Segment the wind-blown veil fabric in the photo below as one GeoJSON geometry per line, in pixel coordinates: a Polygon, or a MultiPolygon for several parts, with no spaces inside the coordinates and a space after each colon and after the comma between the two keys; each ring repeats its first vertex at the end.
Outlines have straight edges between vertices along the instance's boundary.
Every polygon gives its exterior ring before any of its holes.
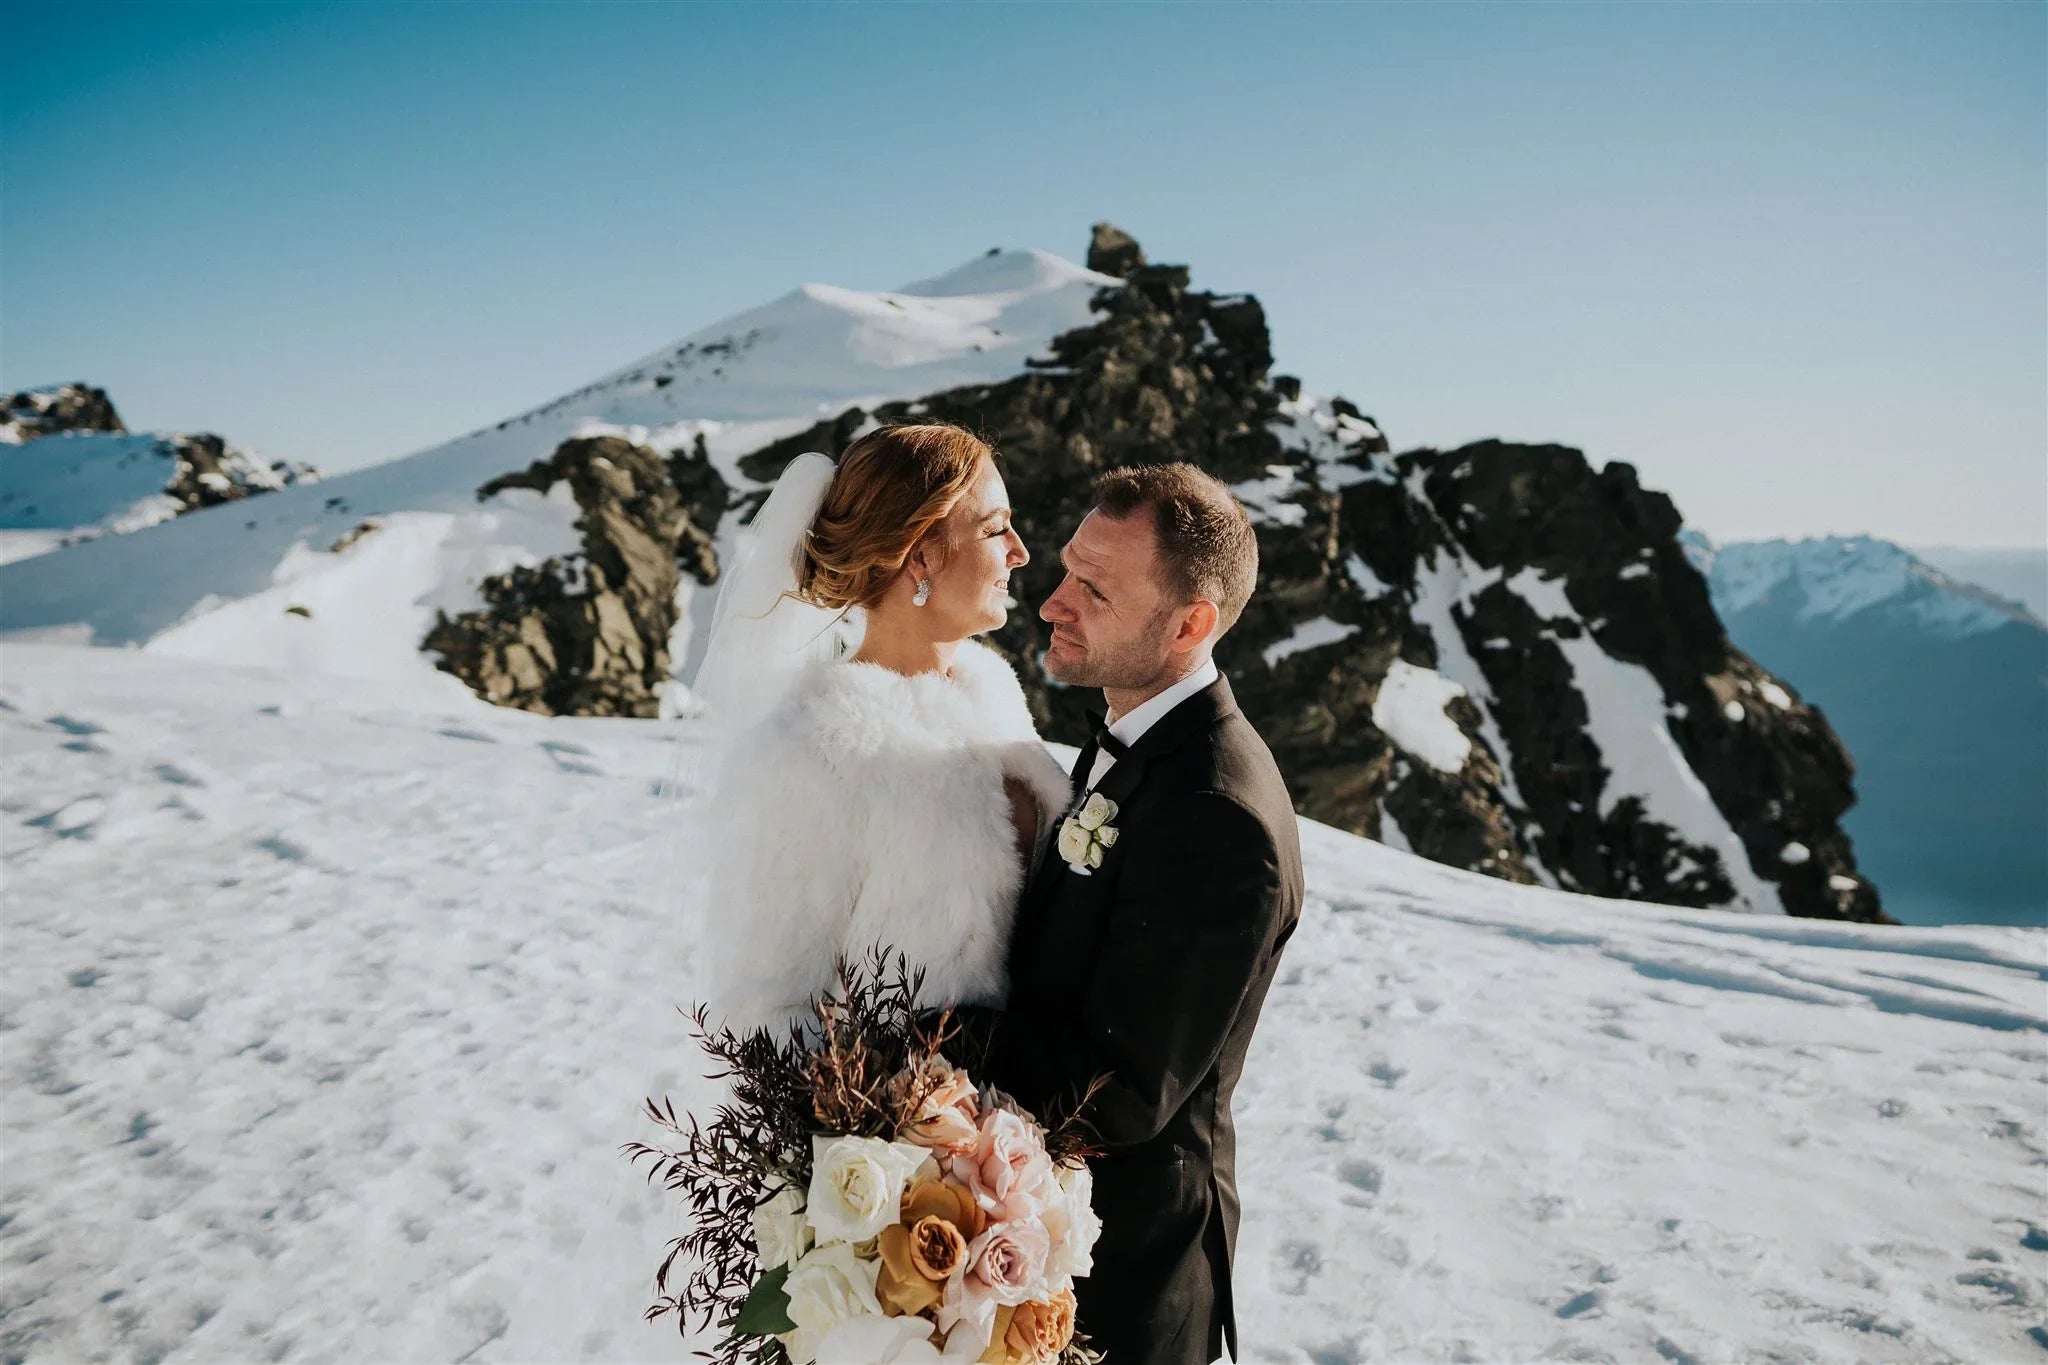
{"type": "Polygon", "coordinates": [[[717,750],[765,719],[809,661],[832,658],[838,649],[840,614],[795,598],[804,543],[834,478],[837,466],[827,455],[808,451],[787,465],[752,524],[739,532],[730,567],[716,601],[708,643],[692,690],[704,705],[704,720],[717,750]]]}

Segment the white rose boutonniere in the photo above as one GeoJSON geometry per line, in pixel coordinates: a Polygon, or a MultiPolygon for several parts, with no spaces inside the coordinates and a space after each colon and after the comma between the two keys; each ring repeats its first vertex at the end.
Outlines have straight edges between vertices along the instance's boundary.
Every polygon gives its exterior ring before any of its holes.
{"type": "Polygon", "coordinates": [[[1058,853],[1077,875],[1089,875],[1103,864],[1105,851],[1116,843],[1119,832],[1110,822],[1118,813],[1118,805],[1097,793],[1092,793],[1078,812],[1064,820],[1058,838],[1058,853]]]}

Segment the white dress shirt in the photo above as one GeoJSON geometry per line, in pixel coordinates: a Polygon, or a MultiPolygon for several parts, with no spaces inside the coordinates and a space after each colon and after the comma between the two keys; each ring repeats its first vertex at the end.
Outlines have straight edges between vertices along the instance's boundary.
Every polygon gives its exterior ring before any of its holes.
{"type": "MultiPolygon", "coordinates": [[[[1214,683],[1220,675],[1213,659],[1205,662],[1185,678],[1147,700],[1126,714],[1109,722],[1106,727],[1109,733],[1128,747],[1135,744],[1142,735],[1180,703],[1214,683]]],[[[1089,792],[1096,788],[1116,761],[1109,751],[1098,749],[1087,786],[1089,792]]]]}

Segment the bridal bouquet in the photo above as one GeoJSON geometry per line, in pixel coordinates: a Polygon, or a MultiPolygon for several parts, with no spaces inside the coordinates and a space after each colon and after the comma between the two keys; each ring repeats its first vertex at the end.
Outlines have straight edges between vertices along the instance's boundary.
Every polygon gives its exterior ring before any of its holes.
{"type": "Polygon", "coordinates": [[[649,1099],[648,1115],[682,1139],[674,1150],[629,1143],[625,1150],[689,1202],[695,1227],[669,1245],[647,1319],[673,1312],[685,1333],[693,1316],[724,1333],[711,1357],[724,1365],[860,1365],[920,1361],[995,1362],[999,1365],[1076,1365],[1102,1359],[1075,1334],[1074,1277],[1087,1275],[1101,1225],[1091,1206],[1090,1148],[1072,1118],[1048,1130],[997,1090],[981,1085],[943,1056],[947,1016],[926,1027],[914,1006],[919,981],[879,953],[861,967],[841,961],[839,989],[816,1005],[821,1030],[792,1029],[787,1039],[709,1029],[701,1006],[694,1016],[697,1041],[721,1064],[732,1093],[707,1126],[649,1099]],[[679,1291],[669,1294],[669,1275],[680,1255],[694,1267],[679,1291]]]}

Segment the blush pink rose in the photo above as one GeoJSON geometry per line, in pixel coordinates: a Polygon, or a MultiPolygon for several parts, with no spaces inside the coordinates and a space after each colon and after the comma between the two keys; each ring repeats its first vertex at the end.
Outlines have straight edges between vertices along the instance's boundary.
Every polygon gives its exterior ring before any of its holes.
{"type": "Polygon", "coordinates": [[[1033,1125],[1009,1110],[992,1109],[983,1114],[972,1144],[956,1150],[945,1159],[949,1175],[971,1193],[993,1222],[1005,1222],[1036,1217],[1056,1185],[1050,1160],[1033,1125]]]}
{"type": "Polygon", "coordinates": [[[992,1225],[969,1245],[963,1288],[967,1294],[998,1304],[1015,1305],[1043,1295],[1050,1242],[1044,1227],[1035,1221],[992,1225]]]}

